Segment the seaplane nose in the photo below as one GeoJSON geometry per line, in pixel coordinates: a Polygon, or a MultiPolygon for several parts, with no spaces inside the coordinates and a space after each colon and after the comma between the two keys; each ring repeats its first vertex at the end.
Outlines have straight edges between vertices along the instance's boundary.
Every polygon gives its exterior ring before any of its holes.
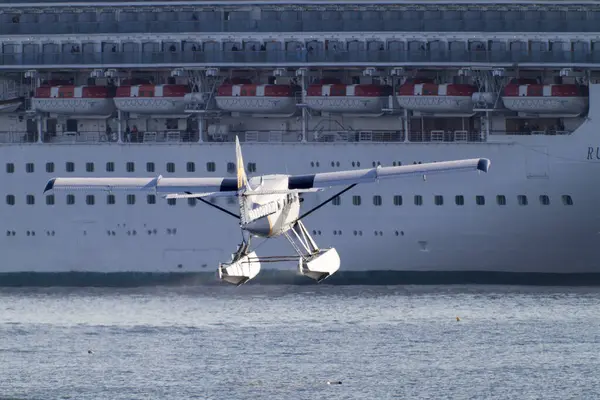
{"type": "Polygon", "coordinates": [[[263,217],[252,221],[248,223],[243,225],[242,228],[252,234],[257,236],[266,237],[270,235],[271,231],[271,225],[267,217],[263,217]]]}

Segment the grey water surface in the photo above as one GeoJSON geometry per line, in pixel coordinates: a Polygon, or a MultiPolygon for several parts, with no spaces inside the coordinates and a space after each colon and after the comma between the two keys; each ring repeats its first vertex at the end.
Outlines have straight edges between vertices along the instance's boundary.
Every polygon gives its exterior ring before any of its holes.
{"type": "Polygon", "coordinates": [[[0,288],[0,399],[279,399],[548,399],[600,399],[600,288],[480,286],[252,286],[242,287],[169,287],[126,289],[56,288],[0,288]],[[328,385],[326,381],[339,381],[342,385],[328,385]]]}

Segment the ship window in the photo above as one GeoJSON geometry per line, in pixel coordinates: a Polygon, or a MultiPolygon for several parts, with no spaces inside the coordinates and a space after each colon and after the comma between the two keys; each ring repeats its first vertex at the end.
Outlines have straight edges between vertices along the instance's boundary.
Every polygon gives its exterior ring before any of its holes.
{"type": "Polygon", "coordinates": [[[6,166],[6,172],[9,173],[14,173],[15,169],[14,164],[12,163],[7,163],[6,166]]]}
{"type": "Polygon", "coordinates": [[[562,198],[563,204],[566,205],[573,205],[573,201],[570,195],[563,195],[562,198]]]}
{"type": "Polygon", "coordinates": [[[206,168],[208,172],[215,172],[216,168],[216,166],[214,162],[207,162],[206,164],[206,168]]]}
{"type": "Polygon", "coordinates": [[[146,164],[146,168],[147,172],[151,172],[151,173],[155,172],[155,164],[152,162],[147,162],[146,164]]]}
{"type": "Polygon", "coordinates": [[[381,206],[382,204],[382,199],[380,195],[374,195],[373,198],[373,204],[376,206],[381,206]]]}
{"type": "Polygon", "coordinates": [[[87,195],[86,198],[86,204],[89,205],[94,205],[95,203],[95,196],[93,195],[87,195]]]}
{"type": "Polygon", "coordinates": [[[527,196],[523,195],[518,195],[518,204],[522,206],[528,205],[528,201],[527,196]]]}
{"type": "Polygon", "coordinates": [[[400,161],[395,161],[391,164],[394,166],[402,166],[402,162],[400,161]]]}
{"type": "Polygon", "coordinates": [[[341,204],[341,198],[338,196],[337,196],[332,200],[332,204],[336,206],[342,205],[341,204]]]}
{"type": "Polygon", "coordinates": [[[423,203],[422,196],[420,195],[415,195],[414,198],[414,204],[418,206],[421,206],[423,203]]]}
{"type": "Polygon", "coordinates": [[[150,195],[147,195],[147,204],[156,204],[156,196],[152,194],[148,194],[150,195]]]}
{"type": "Polygon", "coordinates": [[[481,195],[477,195],[476,198],[476,204],[479,205],[485,205],[485,197],[481,195]]]}
{"type": "Polygon", "coordinates": [[[127,197],[127,204],[130,205],[134,205],[135,203],[135,195],[133,194],[128,194],[127,197]]]}
{"type": "Polygon", "coordinates": [[[550,201],[549,196],[545,195],[540,195],[539,200],[540,198],[540,203],[543,205],[549,205],[550,203],[550,201]]]}
{"type": "Polygon", "coordinates": [[[26,166],[26,172],[29,173],[33,173],[34,171],[34,164],[32,163],[27,163],[26,166]]]}
{"type": "Polygon", "coordinates": [[[401,195],[394,195],[393,200],[394,205],[397,206],[401,206],[403,203],[403,199],[401,195]]]}
{"type": "Polygon", "coordinates": [[[463,206],[464,204],[464,196],[460,195],[456,195],[458,196],[455,196],[455,204],[459,206],[463,206]]]}
{"type": "Polygon", "coordinates": [[[187,171],[188,172],[195,172],[195,163],[193,162],[187,162],[187,167],[186,165],[187,171]]]}
{"type": "Polygon", "coordinates": [[[167,204],[171,206],[175,206],[176,204],[176,199],[168,199],[167,202],[167,204]]]}
{"type": "Polygon", "coordinates": [[[135,171],[135,166],[134,162],[127,162],[126,164],[126,168],[127,172],[131,172],[131,173],[135,171]]]}
{"type": "Polygon", "coordinates": [[[75,168],[75,166],[73,162],[66,162],[65,169],[66,167],[66,172],[74,172],[75,168]]]}
{"type": "Polygon", "coordinates": [[[69,205],[74,205],[75,203],[75,196],[72,194],[68,194],[66,197],[66,204],[69,205]]]}
{"type": "Polygon", "coordinates": [[[503,195],[498,195],[496,196],[497,204],[502,206],[506,205],[506,197],[503,195]]]}
{"type": "Polygon", "coordinates": [[[256,172],[256,163],[251,162],[249,163],[248,164],[248,172],[256,172]]]}
{"type": "Polygon", "coordinates": [[[90,173],[94,172],[94,163],[90,162],[87,162],[86,165],[86,171],[90,173]]]}
{"type": "Polygon", "coordinates": [[[54,195],[51,194],[46,196],[46,204],[49,205],[54,205],[55,203],[55,199],[54,195]]]}
{"type": "Polygon", "coordinates": [[[46,164],[46,172],[49,173],[54,173],[55,167],[53,162],[49,162],[47,163],[46,164]]]}
{"type": "Polygon", "coordinates": [[[15,204],[15,196],[13,195],[7,195],[6,198],[6,203],[11,206],[15,204]]]}
{"type": "Polygon", "coordinates": [[[175,164],[173,162],[169,162],[168,164],[167,162],[166,168],[168,173],[174,173],[175,171],[175,164]]]}
{"type": "Polygon", "coordinates": [[[353,205],[357,206],[361,205],[361,197],[358,195],[354,195],[353,198],[353,205]]]}
{"type": "Polygon", "coordinates": [[[435,195],[434,197],[434,201],[435,205],[439,206],[443,205],[443,196],[439,195],[435,195]]]}
{"type": "Polygon", "coordinates": [[[227,172],[230,173],[234,173],[235,171],[235,164],[232,162],[228,162],[227,165],[227,172]]]}
{"type": "Polygon", "coordinates": [[[115,168],[115,166],[114,162],[107,162],[106,165],[106,171],[109,172],[114,172],[115,168]]]}
{"type": "Polygon", "coordinates": [[[106,199],[106,203],[109,205],[114,205],[116,201],[115,195],[111,194],[108,194],[106,199]]]}
{"type": "Polygon", "coordinates": [[[34,205],[35,203],[35,196],[30,194],[26,196],[26,203],[29,205],[34,205]]]}
{"type": "Polygon", "coordinates": [[[196,206],[197,200],[194,198],[188,198],[188,204],[191,208],[192,207],[196,206]]]}

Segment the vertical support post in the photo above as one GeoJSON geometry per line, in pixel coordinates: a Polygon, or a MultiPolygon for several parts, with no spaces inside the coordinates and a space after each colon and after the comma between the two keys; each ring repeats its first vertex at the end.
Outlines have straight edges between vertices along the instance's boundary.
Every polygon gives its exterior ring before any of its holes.
{"type": "Polygon", "coordinates": [[[305,97],[306,99],[306,78],[307,80],[306,74],[302,70],[301,79],[301,90],[302,90],[301,94],[302,98],[301,101],[304,106],[302,108],[302,127],[301,142],[306,144],[307,140],[308,116],[308,112],[306,108],[305,97]]]}
{"type": "Polygon", "coordinates": [[[405,143],[409,142],[410,122],[409,110],[405,109],[404,110],[403,124],[404,134],[404,141],[405,143]]]}
{"type": "Polygon", "coordinates": [[[198,143],[203,143],[204,122],[204,116],[199,114],[197,115],[200,115],[197,120],[198,128],[198,132],[199,136],[198,139],[198,143]]]}
{"type": "Polygon", "coordinates": [[[40,115],[38,115],[37,118],[37,132],[38,136],[37,139],[37,143],[43,143],[43,130],[42,123],[43,117],[40,115]]]}
{"type": "Polygon", "coordinates": [[[123,133],[122,122],[122,111],[120,110],[118,110],[118,134],[117,143],[121,144],[122,143],[123,143],[122,137],[123,133]]]}

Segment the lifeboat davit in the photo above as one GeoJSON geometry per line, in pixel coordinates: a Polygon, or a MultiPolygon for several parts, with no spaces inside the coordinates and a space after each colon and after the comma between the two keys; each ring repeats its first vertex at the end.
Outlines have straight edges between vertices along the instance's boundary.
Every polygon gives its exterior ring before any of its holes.
{"type": "Polygon", "coordinates": [[[390,108],[390,97],[393,93],[393,89],[388,85],[365,84],[320,83],[308,85],[307,92],[305,98],[305,102],[309,108],[321,112],[372,116],[381,115],[385,109],[390,108]]]}
{"type": "Polygon", "coordinates": [[[224,111],[264,116],[292,116],[297,110],[296,93],[301,90],[295,86],[278,84],[263,84],[241,83],[239,84],[224,84],[219,87],[215,98],[217,107],[224,111]]]}
{"type": "Polygon", "coordinates": [[[114,100],[116,107],[121,111],[138,114],[184,114],[186,105],[184,98],[186,94],[190,93],[190,88],[186,85],[167,84],[163,85],[143,84],[138,85],[131,85],[121,86],[117,89],[116,96],[114,100]]]}
{"type": "Polygon", "coordinates": [[[509,110],[531,114],[550,114],[555,116],[564,115],[570,115],[574,116],[582,114],[587,110],[589,102],[588,87],[572,84],[550,84],[546,85],[529,83],[525,84],[517,82],[509,84],[505,87],[502,97],[503,104],[509,110]]]}
{"type": "Polygon", "coordinates": [[[102,116],[109,116],[115,109],[113,98],[114,88],[103,86],[86,86],[63,85],[59,86],[42,86],[36,89],[35,95],[32,99],[32,108],[38,111],[55,114],[68,115],[89,116],[93,115],[102,116]]]}
{"type": "Polygon", "coordinates": [[[474,85],[464,84],[439,84],[426,82],[422,83],[406,83],[400,86],[397,91],[397,101],[401,107],[413,111],[418,111],[423,113],[440,114],[473,114],[473,101],[472,96],[478,90],[474,85]]]}

